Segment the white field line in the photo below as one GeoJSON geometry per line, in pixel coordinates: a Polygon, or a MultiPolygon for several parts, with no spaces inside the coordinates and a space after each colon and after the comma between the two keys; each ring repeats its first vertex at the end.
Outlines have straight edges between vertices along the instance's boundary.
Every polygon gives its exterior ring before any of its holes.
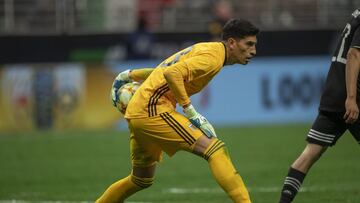
{"type": "MultiPolygon", "coordinates": [[[[217,193],[224,193],[224,192],[221,188],[217,187],[213,188],[180,188],[172,187],[174,188],[170,188],[162,190],[163,195],[164,194],[196,194],[217,193]]],[[[0,203],[93,203],[93,201],[62,201],[58,200],[50,201],[44,200],[40,201],[36,201],[20,200],[13,199],[9,200],[0,200],[0,203]]],[[[250,187],[248,188],[249,192],[270,193],[278,193],[280,192],[282,188],[278,187],[250,187]]],[[[309,192],[330,191],[334,189],[330,188],[311,186],[313,187],[302,187],[299,192],[309,192]]],[[[131,201],[126,201],[126,203],[150,203],[152,202],[131,201]]]]}
{"type": "MultiPolygon", "coordinates": [[[[169,188],[162,191],[163,193],[178,194],[189,194],[208,193],[223,193],[224,191],[220,188],[179,188],[173,187],[175,188],[169,188]]],[[[278,193],[280,192],[282,188],[278,187],[252,187],[254,188],[249,187],[248,190],[250,192],[269,193],[278,193]]],[[[330,188],[310,187],[302,187],[299,192],[310,192],[323,191],[330,190],[330,188]]]]}
{"type": "MultiPolygon", "coordinates": [[[[220,188],[169,188],[162,191],[163,193],[178,194],[189,194],[208,193],[224,193],[224,191],[220,188]]],[[[280,189],[282,188],[276,187],[260,187],[258,188],[248,188],[249,192],[280,192],[280,189]]]]}

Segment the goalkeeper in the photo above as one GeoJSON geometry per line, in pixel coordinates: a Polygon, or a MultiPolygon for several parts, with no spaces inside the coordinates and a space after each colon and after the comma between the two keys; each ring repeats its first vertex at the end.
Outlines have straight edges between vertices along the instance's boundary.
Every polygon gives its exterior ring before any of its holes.
{"type": "Polygon", "coordinates": [[[132,171],[128,176],[112,184],[96,202],[101,203],[109,203],[122,202],[131,195],[152,185],[154,181],[156,164],[162,159],[162,151],[166,152],[170,157],[180,150],[184,150],[202,157],[207,161],[214,177],[218,183],[233,201],[239,203],[251,203],[250,197],[241,177],[234,167],[226,150],[225,144],[217,138],[215,130],[206,118],[196,111],[195,107],[191,103],[189,96],[201,91],[216,74],[221,70],[224,65],[241,64],[246,65],[256,53],[257,34],[260,30],[246,20],[233,19],[226,23],[223,29],[222,42],[216,42],[198,43],[175,54],[164,61],[154,69],[144,69],[128,70],[120,73],[114,81],[111,94],[114,105],[116,105],[118,97],[116,90],[126,83],[132,81],[144,81],[136,92],[126,108],[125,118],[127,119],[130,132],[130,147],[132,163],[132,171]],[[174,111],[177,103],[182,106],[184,115],[174,111]]]}

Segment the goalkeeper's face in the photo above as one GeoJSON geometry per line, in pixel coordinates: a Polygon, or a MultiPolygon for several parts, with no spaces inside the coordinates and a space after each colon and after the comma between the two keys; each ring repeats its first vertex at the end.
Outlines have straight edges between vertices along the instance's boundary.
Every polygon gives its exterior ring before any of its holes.
{"type": "Polygon", "coordinates": [[[257,37],[255,36],[247,36],[245,37],[240,39],[236,39],[232,38],[228,39],[229,49],[230,52],[229,55],[232,59],[230,59],[231,62],[246,65],[249,61],[250,63],[251,58],[255,56],[256,55],[256,51],[257,37]]]}

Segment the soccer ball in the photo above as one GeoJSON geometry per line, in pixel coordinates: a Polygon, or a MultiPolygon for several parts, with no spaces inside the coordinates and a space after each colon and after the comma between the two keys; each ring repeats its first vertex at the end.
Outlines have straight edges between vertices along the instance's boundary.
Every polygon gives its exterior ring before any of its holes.
{"type": "Polygon", "coordinates": [[[140,85],[140,83],[136,82],[129,82],[122,86],[121,87],[117,92],[119,100],[118,101],[116,104],[116,108],[123,114],[125,114],[125,113],[127,106],[131,99],[134,94],[139,87],[140,85]]]}

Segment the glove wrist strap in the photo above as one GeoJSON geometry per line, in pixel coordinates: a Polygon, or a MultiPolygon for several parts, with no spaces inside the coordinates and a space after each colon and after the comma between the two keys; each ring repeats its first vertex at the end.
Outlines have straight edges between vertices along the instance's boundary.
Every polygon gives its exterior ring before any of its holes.
{"type": "Polygon", "coordinates": [[[183,111],[186,115],[188,118],[192,118],[196,116],[198,114],[193,106],[194,105],[189,105],[189,106],[183,109],[183,111]]]}

